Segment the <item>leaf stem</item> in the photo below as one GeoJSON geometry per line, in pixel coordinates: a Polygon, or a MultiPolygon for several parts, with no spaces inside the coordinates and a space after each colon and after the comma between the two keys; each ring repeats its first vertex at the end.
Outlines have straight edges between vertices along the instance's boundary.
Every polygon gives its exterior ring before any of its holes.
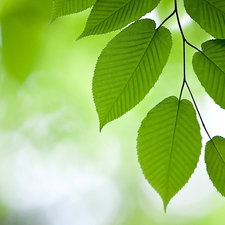
{"type": "Polygon", "coordinates": [[[212,139],[208,131],[207,130],[201,115],[196,102],[189,86],[187,82],[186,81],[186,85],[192,99],[194,105],[199,116],[201,122],[210,140],[212,140],[212,139]]]}

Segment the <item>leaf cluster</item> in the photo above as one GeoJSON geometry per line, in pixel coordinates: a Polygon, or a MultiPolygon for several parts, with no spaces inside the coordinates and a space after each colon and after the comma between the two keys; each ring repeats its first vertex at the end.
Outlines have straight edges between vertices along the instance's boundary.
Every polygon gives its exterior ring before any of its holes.
{"type": "Polygon", "coordinates": [[[101,0],[54,0],[54,7],[52,21],[59,16],[80,12],[92,6],[85,29],[78,39],[91,35],[102,34],[123,28],[107,45],[103,50],[98,59],[93,79],[93,95],[100,123],[100,129],[109,122],[123,115],[137,105],[151,90],[159,78],[168,60],[173,43],[171,33],[164,25],[171,17],[175,16],[183,41],[183,79],[179,96],[169,96],[151,109],[143,121],[138,132],[137,143],[138,159],[143,172],[147,180],[162,198],[165,211],[169,202],[173,197],[188,181],[197,166],[202,147],[199,120],[210,139],[205,148],[205,161],[209,176],[217,190],[225,197],[225,138],[218,136],[212,138],[206,128],[186,77],[186,46],[196,49],[192,61],[193,68],[201,84],[210,97],[221,107],[225,110],[225,0],[184,0],[184,7],[188,15],[204,30],[211,35],[212,39],[208,40],[202,44],[202,51],[190,43],[186,38],[181,24],[176,0],[174,0],[174,8],[170,15],[164,19],[158,27],[152,19],[142,19],[142,17],[157,7],[161,0],[113,0],[109,1],[101,0]],[[193,102],[182,98],[183,90],[186,86],[193,102]],[[199,117],[197,121],[197,113],[199,117]]]}

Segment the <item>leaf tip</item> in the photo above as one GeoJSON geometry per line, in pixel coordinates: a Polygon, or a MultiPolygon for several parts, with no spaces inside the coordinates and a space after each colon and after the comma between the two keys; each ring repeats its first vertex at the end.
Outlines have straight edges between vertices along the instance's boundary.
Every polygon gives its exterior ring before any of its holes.
{"type": "Polygon", "coordinates": [[[100,129],[99,127],[100,133],[105,125],[105,123],[102,123],[100,120],[100,129]]]}
{"type": "Polygon", "coordinates": [[[53,7],[51,17],[49,22],[48,25],[50,25],[57,17],[55,14],[55,6],[56,8],[55,4],[56,6],[56,2],[57,1],[53,0],[53,7]]]}
{"type": "Polygon", "coordinates": [[[167,209],[168,203],[168,202],[163,201],[164,208],[164,212],[165,214],[167,209]]]}
{"type": "Polygon", "coordinates": [[[82,32],[81,36],[80,34],[76,40],[77,41],[83,38],[84,36],[82,32]]]}
{"type": "Polygon", "coordinates": [[[55,17],[51,17],[50,21],[49,19],[48,25],[50,25],[54,22],[56,18],[55,17]]]}
{"type": "Polygon", "coordinates": [[[83,31],[78,37],[76,40],[77,41],[87,36],[89,36],[87,33],[83,31]]]}
{"type": "Polygon", "coordinates": [[[100,126],[99,131],[101,133],[103,127],[100,126]]]}

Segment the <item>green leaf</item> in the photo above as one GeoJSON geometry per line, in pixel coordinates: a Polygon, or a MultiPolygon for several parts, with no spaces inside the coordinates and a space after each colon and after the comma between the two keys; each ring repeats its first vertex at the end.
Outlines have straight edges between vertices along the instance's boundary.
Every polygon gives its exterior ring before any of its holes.
{"type": "Polygon", "coordinates": [[[202,46],[203,52],[197,52],[194,54],[193,61],[193,66],[194,70],[198,77],[198,78],[208,94],[213,98],[215,102],[221,106],[223,108],[225,108],[225,52],[225,40],[211,40],[202,44],[202,46]]]}
{"type": "Polygon", "coordinates": [[[171,34],[166,28],[162,27],[155,29],[155,22],[149,19],[145,19],[136,22],[125,29],[110,41],[99,57],[96,67],[93,82],[93,90],[94,100],[100,120],[100,129],[107,123],[121,116],[140,102],[150,90],[158,79],[168,59],[172,45],[171,34]]]}
{"type": "Polygon", "coordinates": [[[94,4],[96,0],[53,0],[53,8],[52,17],[50,22],[52,22],[57,18],[61,16],[71,14],[80,12],[94,5],[94,4]]]}
{"type": "Polygon", "coordinates": [[[224,138],[219,136],[214,136],[213,139],[207,142],[205,150],[205,160],[207,168],[207,173],[208,171],[209,176],[217,190],[224,196],[225,196],[225,140],[224,138]]]}
{"type": "Polygon", "coordinates": [[[19,81],[24,81],[27,77],[31,73],[35,66],[36,58],[38,53],[41,35],[44,27],[48,21],[48,15],[51,5],[44,0],[35,1],[31,2],[30,0],[23,0],[21,1],[15,0],[13,1],[7,1],[4,5],[3,12],[0,18],[1,35],[0,40],[2,37],[2,60],[4,64],[6,70],[10,75],[14,77],[19,81]],[[45,7],[41,7],[44,3],[45,7]]]}
{"type": "Polygon", "coordinates": [[[225,38],[225,1],[223,0],[184,0],[184,5],[188,14],[192,17],[191,18],[195,20],[203,29],[216,38],[223,39],[225,38]]]}
{"type": "Polygon", "coordinates": [[[187,100],[183,100],[179,101],[176,97],[172,96],[165,99],[161,102],[148,113],[147,117],[143,120],[140,128],[138,134],[137,142],[138,156],[140,164],[146,179],[162,198],[164,205],[164,210],[166,210],[168,204],[171,199],[188,181],[197,166],[201,150],[201,141],[200,128],[196,117],[196,113],[191,103],[187,100]]]}
{"type": "Polygon", "coordinates": [[[89,35],[100,34],[105,33],[116,30],[122,28],[131,22],[137,20],[143,16],[147,13],[153,10],[158,4],[161,0],[150,0],[152,1],[146,0],[113,0],[109,1],[101,0],[97,0],[90,14],[85,28],[83,32],[78,39],[89,35]]]}

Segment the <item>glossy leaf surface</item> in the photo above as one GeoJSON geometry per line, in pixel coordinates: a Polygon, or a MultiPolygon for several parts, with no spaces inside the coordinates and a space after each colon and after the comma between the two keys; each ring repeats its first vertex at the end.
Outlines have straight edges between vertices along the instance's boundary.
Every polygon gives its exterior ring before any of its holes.
{"type": "Polygon", "coordinates": [[[196,117],[196,113],[191,103],[187,100],[178,101],[178,98],[172,96],[167,98],[161,102],[151,110],[149,112],[146,118],[143,120],[140,128],[138,134],[137,142],[138,156],[141,167],[146,178],[151,185],[158,193],[161,197],[163,201],[165,210],[170,200],[188,181],[197,166],[201,150],[201,141],[200,128],[196,117]]]}
{"type": "Polygon", "coordinates": [[[225,141],[224,137],[216,136],[206,144],[205,153],[205,160],[207,167],[207,171],[209,175],[209,176],[217,190],[224,196],[225,196],[225,141]]]}
{"type": "Polygon", "coordinates": [[[225,38],[225,1],[223,0],[184,0],[184,4],[187,12],[200,26],[210,34],[216,38],[223,39],[225,38]]]}
{"type": "Polygon", "coordinates": [[[116,36],[106,47],[101,54],[98,60],[93,80],[93,90],[94,100],[99,117],[100,123],[100,129],[107,123],[121,116],[140,102],[150,90],[158,79],[167,61],[172,45],[171,34],[166,28],[162,27],[156,30],[154,21],[147,19],[143,20],[140,20],[128,27],[116,36]]]}
{"type": "Polygon", "coordinates": [[[125,26],[131,22],[137,20],[143,16],[147,13],[152,11],[158,4],[160,0],[116,0],[107,1],[105,0],[97,0],[88,19],[85,29],[79,38],[90,35],[106,33],[112,31],[119,29],[125,26]]]}
{"type": "Polygon", "coordinates": [[[198,77],[198,78],[208,94],[213,98],[215,102],[221,106],[223,108],[225,108],[225,52],[225,40],[211,40],[202,44],[203,53],[199,52],[198,52],[194,54],[193,61],[193,66],[194,70],[198,77]]]}

